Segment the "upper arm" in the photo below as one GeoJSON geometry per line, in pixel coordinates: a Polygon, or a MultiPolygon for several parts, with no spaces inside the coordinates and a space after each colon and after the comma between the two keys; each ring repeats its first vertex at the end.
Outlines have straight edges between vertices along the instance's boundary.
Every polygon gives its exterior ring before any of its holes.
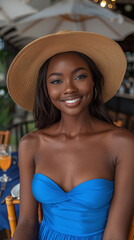
{"type": "Polygon", "coordinates": [[[34,165],[35,152],[36,148],[35,147],[35,142],[37,142],[30,137],[32,136],[25,136],[21,141],[19,145],[19,161],[20,181],[20,208],[19,219],[19,223],[23,224],[24,223],[31,224],[29,225],[33,226],[36,224],[37,220],[37,202],[33,197],[31,188],[33,176],[35,172],[35,163],[34,165]]]}
{"type": "Polygon", "coordinates": [[[116,160],[115,169],[114,188],[114,192],[110,207],[108,218],[103,238],[103,240],[119,240],[117,239],[127,240],[133,212],[134,208],[134,136],[130,133],[125,132],[125,135],[124,133],[120,136],[115,139],[113,146],[114,146],[114,150],[112,151],[116,152],[116,160]]]}

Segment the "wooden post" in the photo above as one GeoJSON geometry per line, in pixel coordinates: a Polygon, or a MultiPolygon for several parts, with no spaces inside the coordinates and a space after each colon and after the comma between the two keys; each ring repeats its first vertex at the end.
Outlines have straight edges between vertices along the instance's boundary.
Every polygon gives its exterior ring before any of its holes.
{"type": "Polygon", "coordinates": [[[8,218],[10,226],[11,232],[11,239],[13,236],[13,234],[15,230],[17,224],[16,217],[15,208],[13,202],[13,197],[11,196],[7,196],[6,198],[6,202],[8,214],[8,218]]]}

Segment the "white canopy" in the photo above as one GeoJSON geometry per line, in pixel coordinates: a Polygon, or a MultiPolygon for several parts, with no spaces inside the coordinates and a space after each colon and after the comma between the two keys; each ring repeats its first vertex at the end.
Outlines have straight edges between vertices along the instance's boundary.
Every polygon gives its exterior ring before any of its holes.
{"type": "Polygon", "coordinates": [[[70,30],[88,31],[102,34],[107,36],[115,40],[121,40],[126,36],[134,31],[134,21],[128,19],[119,14],[115,13],[110,10],[102,8],[98,5],[89,0],[65,0],[57,3],[31,16],[26,18],[21,21],[17,22],[16,26],[21,35],[28,36],[35,38],[48,34],[67,29],[70,30]]]}
{"type": "Polygon", "coordinates": [[[23,2],[16,0],[0,0],[0,27],[5,26],[14,22],[17,20],[22,19],[20,18],[25,17],[37,12],[37,10],[28,5],[23,3],[23,2]]]}
{"type": "MultiPolygon", "coordinates": [[[[2,11],[2,15],[0,14],[0,27],[3,26],[4,28],[0,30],[0,35],[3,36],[4,34],[4,39],[12,43],[16,46],[20,46],[20,48],[24,46],[32,40],[44,35],[56,32],[63,30],[73,30],[86,31],[98,33],[105,35],[115,40],[121,40],[125,38],[128,34],[134,33],[134,21],[124,17],[120,14],[115,13],[114,11],[102,8],[91,0],[63,0],[44,9],[37,12],[34,8],[31,7],[27,4],[25,4],[18,0],[0,0],[0,4],[2,11]],[[13,27],[17,30],[12,31],[13,27]]],[[[48,6],[48,0],[47,3],[48,6]]]]}

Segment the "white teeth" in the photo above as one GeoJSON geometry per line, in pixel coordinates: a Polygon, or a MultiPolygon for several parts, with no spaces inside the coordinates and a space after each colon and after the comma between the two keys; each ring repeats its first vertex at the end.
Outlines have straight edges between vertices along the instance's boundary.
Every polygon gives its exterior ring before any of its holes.
{"type": "Polygon", "coordinates": [[[68,100],[64,101],[67,103],[73,103],[77,102],[80,98],[76,98],[78,99],[68,100]]]}

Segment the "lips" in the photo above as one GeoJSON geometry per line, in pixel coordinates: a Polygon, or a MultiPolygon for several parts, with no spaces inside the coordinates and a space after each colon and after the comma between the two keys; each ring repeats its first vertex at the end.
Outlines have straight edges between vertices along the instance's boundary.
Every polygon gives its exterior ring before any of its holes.
{"type": "Polygon", "coordinates": [[[74,100],[78,98],[80,98],[82,97],[78,95],[74,96],[76,95],[73,96],[72,94],[71,96],[66,97],[60,101],[63,101],[74,100]]]}
{"type": "Polygon", "coordinates": [[[69,107],[73,107],[77,106],[80,102],[81,101],[81,97],[77,97],[73,98],[75,97],[71,98],[73,97],[69,97],[61,101],[65,104],[65,105],[69,107]]]}

